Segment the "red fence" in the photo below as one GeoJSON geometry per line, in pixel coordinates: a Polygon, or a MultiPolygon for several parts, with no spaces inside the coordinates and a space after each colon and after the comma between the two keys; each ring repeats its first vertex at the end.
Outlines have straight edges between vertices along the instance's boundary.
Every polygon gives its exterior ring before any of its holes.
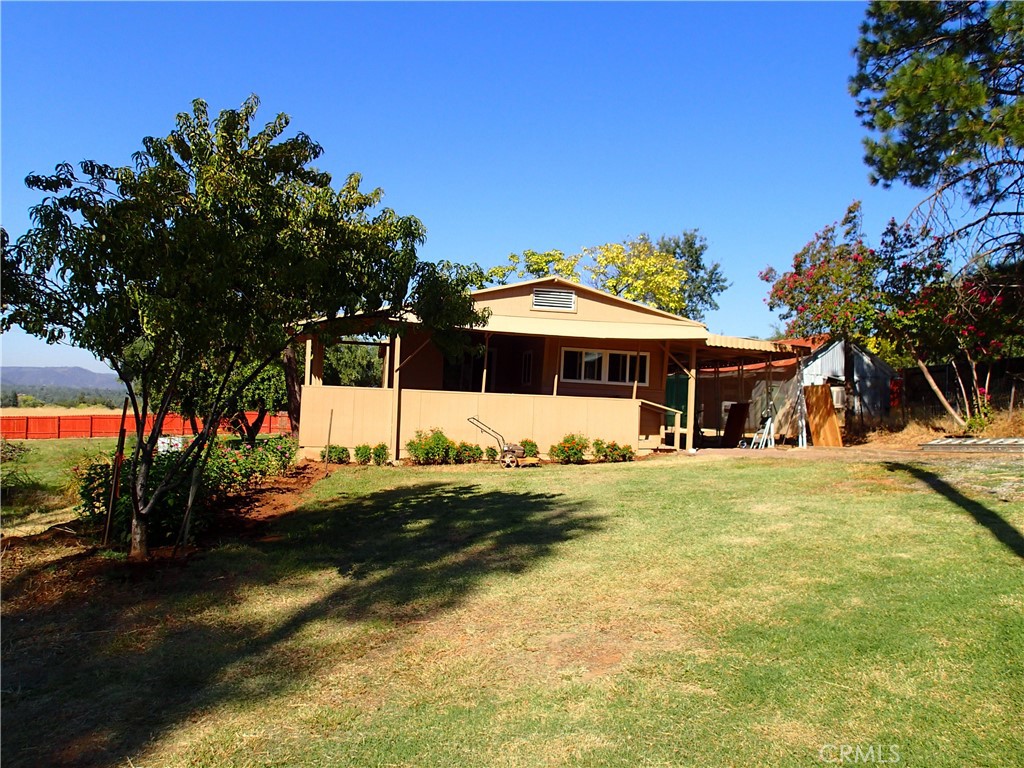
{"type": "MultiPolygon", "coordinates": [[[[98,414],[94,415],[30,416],[0,416],[0,436],[9,439],[34,439],[118,437],[121,414],[98,414]]],[[[165,418],[163,429],[164,435],[193,435],[191,421],[173,413],[165,418]]],[[[267,415],[261,429],[261,434],[276,434],[290,432],[290,424],[286,415],[267,415]]],[[[126,421],[126,429],[129,435],[135,431],[135,416],[129,415],[126,421]]],[[[247,413],[250,422],[256,417],[256,413],[247,413]]],[[[152,417],[147,424],[152,426],[152,417]]]]}

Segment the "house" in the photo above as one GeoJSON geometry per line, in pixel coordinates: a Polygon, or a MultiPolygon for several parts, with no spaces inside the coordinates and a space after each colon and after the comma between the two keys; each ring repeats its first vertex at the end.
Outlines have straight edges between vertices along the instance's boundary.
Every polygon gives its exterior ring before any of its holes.
{"type": "Polygon", "coordinates": [[[667,402],[668,377],[681,371],[693,374],[699,367],[747,361],[748,365],[794,354],[791,349],[779,343],[710,334],[705,325],[554,276],[479,290],[472,294],[477,308],[490,311],[486,326],[469,332],[479,354],[466,353],[460,360],[447,360],[426,331],[410,321],[405,332],[383,344],[384,372],[382,387],[335,387],[322,384],[323,348],[316,336],[307,340],[306,378],[302,393],[299,440],[304,455],[316,454],[325,445],[388,444],[392,456],[399,459],[416,431],[439,427],[453,440],[487,445],[490,439],[466,420],[475,416],[513,442],[530,437],[543,451],[570,432],[633,446],[640,453],[664,449],[693,448],[697,376],[689,376],[684,399],[667,402]]]}

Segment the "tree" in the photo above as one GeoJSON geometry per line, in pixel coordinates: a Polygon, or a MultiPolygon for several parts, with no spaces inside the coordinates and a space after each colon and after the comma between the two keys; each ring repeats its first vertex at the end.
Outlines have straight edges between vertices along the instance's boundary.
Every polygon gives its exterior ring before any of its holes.
{"type": "Polygon", "coordinates": [[[887,186],[898,180],[931,192],[917,209],[920,225],[928,227],[949,244],[960,241],[972,262],[1020,261],[1024,248],[1021,220],[1024,197],[1024,66],[1024,4],[1015,2],[885,2],[870,3],[857,48],[857,72],[849,84],[863,125],[872,133],[864,142],[872,182],[887,186]],[[972,212],[960,219],[964,205],[972,212]]]}
{"type": "Polygon", "coordinates": [[[377,387],[381,386],[383,367],[382,361],[376,349],[361,343],[356,338],[348,338],[339,343],[325,348],[324,363],[324,383],[342,386],[377,387]]]}
{"type": "Polygon", "coordinates": [[[228,408],[300,334],[313,331],[310,318],[335,318],[332,333],[351,325],[356,332],[396,330],[392,320],[408,311],[430,328],[447,329],[480,323],[467,289],[480,278],[476,268],[421,262],[416,254],[426,232],[418,219],[378,208],[382,191],[362,192],[356,173],[335,191],[329,175],[310,166],[323,149],[302,132],[284,139],[290,119],[282,113],[256,133],[250,130],[259,102],[253,95],[237,110],[224,110],[212,122],[204,101],[197,99],[166,138],[145,137],[131,167],[115,167],[92,161],[80,163],[80,176],[70,164],[60,164],[52,175],[29,175],[27,185],[48,195],[31,210],[33,226],[12,245],[4,235],[2,330],[16,325],[50,342],[68,341],[104,359],[125,383],[138,428],[129,467],[133,515],[130,557],[147,556],[147,515],[172,486],[190,473],[195,489],[202,458],[228,408]],[[204,385],[191,391],[204,425],[161,482],[149,482],[157,441],[172,404],[196,381],[204,385]]]}
{"type": "Polygon", "coordinates": [[[781,317],[788,320],[787,333],[799,336],[828,335],[844,343],[844,380],[847,430],[854,426],[855,380],[853,345],[864,341],[870,335],[877,297],[873,289],[873,275],[862,267],[866,257],[874,254],[864,246],[862,234],[862,215],[859,202],[851,205],[840,225],[831,224],[821,231],[793,257],[792,269],[780,277],[772,267],[759,274],[761,279],[772,284],[768,300],[770,309],[782,309],[781,317]]]}
{"type": "Polygon", "coordinates": [[[705,263],[704,256],[707,250],[707,240],[695,229],[683,231],[680,235],[664,235],[658,238],[656,247],[659,252],[670,254],[686,274],[688,278],[681,284],[683,315],[694,320],[703,321],[707,311],[714,311],[720,308],[715,298],[728,288],[729,284],[721,271],[720,262],[705,263]]]}
{"type": "MultiPolygon", "coordinates": [[[[971,279],[979,270],[954,276],[943,239],[890,221],[881,237],[877,250],[866,245],[859,202],[852,204],[840,225],[828,225],[794,256],[792,268],[781,276],[771,267],[761,273],[761,278],[772,285],[768,299],[769,308],[782,310],[789,334],[810,335],[825,333],[850,343],[888,348],[892,355],[908,355],[922,372],[931,389],[955,422],[963,427],[965,419],[946,398],[927,368],[928,362],[959,357],[965,359],[971,378],[960,377],[966,417],[984,410],[985,397],[977,372],[977,360],[999,357],[1007,340],[1019,336],[1020,303],[1012,298],[1013,292],[989,291],[999,281],[990,277],[971,279]]],[[[848,355],[845,364],[848,409],[852,402],[852,357],[848,355]]]]}
{"type": "Polygon", "coordinates": [[[677,236],[661,236],[655,244],[646,233],[632,240],[584,248],[577,254],[569,256],[558,250],[542,252],[527,250],[522,255],[510,254],[507,264],[499,265],[488,270],[483,284],[505,285],[511,277],[536,278],[552,275],[580,283],[585,281],[592,286],[629,300],[635,301],[700,321],[707,310],[717,309],[716,296],[728,287],[718,262],[705,265],[706,240],[695,230],[688,230],[677,236]]]}
{"type": "Polygon", "coordinates": [[[233,405],[234,413],[231,418],[232,425],[243,439],[250,445],[254,445],[268,414],[274,414],[287,406],[287,398],[283,362],[278,359],[267,364],[240,393],[237,400],[233,405]],[[255,416],[250,420],[248,412],[255,412],[255,416]]]}

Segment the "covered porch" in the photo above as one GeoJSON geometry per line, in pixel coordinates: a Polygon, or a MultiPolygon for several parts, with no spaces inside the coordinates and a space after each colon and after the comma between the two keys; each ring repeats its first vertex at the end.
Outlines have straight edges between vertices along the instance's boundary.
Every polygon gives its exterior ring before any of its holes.
{"type": "Polygon", "coordinates": [[[632,446],[641,454],[662,450],[695,450],[698,410],[708,407],[708,392],[700,393],[699,370],[736,361],[764,362],[791,352],[772,342],[713,335],[697,324],[672,329],[676,338],[664,338],[664,326],[648,329],[649,338],[634,324],[613,328],[591,322],[572,329],[576,336],[554,336],[528,332],[534,329],[496,327],[492,317],[487,329],[470,333],[471,349],[457,360],[446,359],[429,336],[415,327],[380,344],[384,364],[381,387],[323,386],[323,348],[319,338],[308,339],[299,438],[304,455],[315,455],[328,443],[353,449],[356,445],[386,443],[393,458],[402,459],[406,444],[418,430],[441,429],[450,439],[487,446],[492,439],[466,420],[473,415],[499,432],[510,442],[533,439],[544,457],[548,447],[570,432],[632,446]],[[670,387],[669,380],[680,375],[686,381],[682,387],[670,387]]]}

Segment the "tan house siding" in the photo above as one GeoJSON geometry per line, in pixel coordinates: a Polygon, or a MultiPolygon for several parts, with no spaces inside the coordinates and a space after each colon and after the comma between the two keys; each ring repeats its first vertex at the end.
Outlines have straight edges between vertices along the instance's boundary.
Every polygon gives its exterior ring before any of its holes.
{"type": "MultiPolygon", "coordinates": [[[[533,290],[535,286],[531,284],[509,286],[483,293],[478,297],[477,306],[490,308],[493,314],[520,317],[540,316],[553,318],[570,317],[575,320],[625,323],[648,323],[672,318],[664,313],[638,304],[626,303],[619,299],[592,291],[583,286],[560,283],[541,287],[576,291],[576,311],[541,309],[533,309],[533,290]]],[[[675,322],[686,323],[690,322],[676,318],[675,322]]]]}
{"type": "Polygon", "coordinates": [[[430,338],[427,334],[417,331],[407,333],[402,339],[400,380],[402,388],[419,389],[440,389],[443,384],[444,359],[440,350],[431,342],[424,344],[430,338]]]}

